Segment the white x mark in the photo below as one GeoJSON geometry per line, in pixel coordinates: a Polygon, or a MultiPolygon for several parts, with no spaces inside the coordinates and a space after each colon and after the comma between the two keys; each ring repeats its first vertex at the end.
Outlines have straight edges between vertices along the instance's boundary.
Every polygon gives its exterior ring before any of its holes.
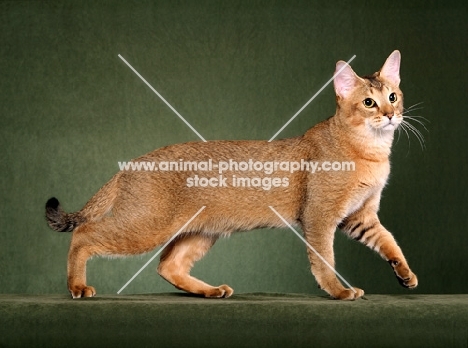
{"type": "MultiPolygon", "coordinates": [[[[150,88],[187,126],[204,142],[207,142],[201,135],[174,107],[155,89],[151,85],[119,54],[119,58],[150,88]]],[[[312,97],[311,99],[292,116],[268,142],[270,142],[276,138],[309,104],[322,92],[345,67],[344,65],[340,70],[333,75],[312,97]]],[[[305,243],[341,280],[355,292],[352,286],[327,262],[303,237],[278,213],[272,206],[268,207],[305,243]]],[[[205,207],[204,205],[172,238],[167,241],[151,259],[120,289],[117,293],[118,294],[128,286],[148,264],[152,262],[173,239],[182,232],[185,228],[205,207]]],[[[351,59],[347,61],[348,65],[356,56],[355,54],[351,59]]]]}

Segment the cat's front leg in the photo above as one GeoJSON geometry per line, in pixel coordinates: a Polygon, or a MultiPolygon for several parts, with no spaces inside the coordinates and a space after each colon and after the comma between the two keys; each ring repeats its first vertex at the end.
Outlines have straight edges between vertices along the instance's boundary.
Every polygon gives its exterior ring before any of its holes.
{"type": "Polygon", "coordinates": [[[302,222],[305,237],[309,245],[307,249],[312,272],[320,288],[325,291],[333,298],[341,300],[354,300],[364,296],[364,290],[355,287],[351,288],[345,288],[338,279],[334,270],[335,267],[334,258],[333,244],[336,227],[332,221],[328,222],[324,221],[323,216],[309,216],[308,220],[312,223],[302,222]]]}
{"type": "Polygon", "coordinates": [[[410,289],[415,288],[418,284],[417,276],[412,272],[405,258],[401,249],[396,242],[393,236],[380,222],[375,212],[369,209],[363,209],[347,218],[341,223],[339,227],[352,238],[358,241],[379,253],[391,266],[400,284],[405,287],[410,289]]]}

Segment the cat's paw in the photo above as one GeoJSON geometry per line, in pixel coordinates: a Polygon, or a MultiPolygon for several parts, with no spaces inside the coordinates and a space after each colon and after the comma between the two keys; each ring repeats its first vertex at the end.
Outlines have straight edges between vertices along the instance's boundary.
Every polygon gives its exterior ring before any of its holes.
{"type": "Polygon", "coordinates": [[[400,284],[401,285],[406,288],[412,289],[416,288],[418,284],[418,280],[416,275],[414,273],[410,272],[410,273],[407,277],[403,278],[402,278],[397,275],[397,279],[400,284]]]}
{"type": "Polygon", "coordinates": [[[393,261],[389,261],[390,265],[391,265],[399,283],[404,287],[411,289],[413,289],[418,286],[418,281],[417,277],[409,268],[406,264],[395,260],[391,260],[393,261]]]}
{"type": "Polygon", "coordinates": [[[205,293],[205,297],[210,298],[226,298],[230,297],[233,293],[234,292],[232,288],[227,285],[221,285],[218,287],[214,288],[209,291],[205,293]]]}
{"type": "Polygon", "coordinates": [[[69,291],[73,299],[85,297],[94,297],[96,294],[96,290],[91,286],[75,286],[71,288],[70,287],[69,291]]]}
{"type": "Polygon", "coordinates": [[[351,289],[345,289],[335,296],[333,296],[334,299],[341,300],[355,300],[363,296],[364,295],[364,291],[363,290],[359,288],[354,287],[351,289]]]}

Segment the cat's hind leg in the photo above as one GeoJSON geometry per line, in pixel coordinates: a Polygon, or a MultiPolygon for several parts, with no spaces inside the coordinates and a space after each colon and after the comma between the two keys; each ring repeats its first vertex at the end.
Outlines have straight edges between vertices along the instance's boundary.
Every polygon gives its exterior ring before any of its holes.
{"type": "Polygon", "coordinates": [[[68,255],[67,272],[67,276],[68,290],[73,298],[92,297],[96,295],[94,287],[86,285],[86,268],[87,260],[93,256],[116,255],[129,255],[149,251],[143,249],[137,239],[132,231],[122,230],[112,218],[105,218],[99,221],[84,223],[76,228],[73,233],[68,255]]]}
{"type": "Polygon", "coordinates": [[[230,297],[233,293],[233,289],[226,285],[222,285],[214,287],[190,275],[190,271],[194,263],[203,257],[219,237],[207,235],[190,233],[182,235],[170,243],[165,249],[160,259],[160,263],[158,267],[158,273],[166,280],[172,284],[177,288],[194,294],[203,295],[204,297],[215,298],[230,297]]]}
{"type": "Polygon", "coordinates": [[[86,264],[88,259],[92,256],[98,253],[97,247],[90,243],[87,232],[88,226],[85,224],[78,227],[73,234],[68,256],[67,272],[68,276],[67,280],[68,288],[72,298],[91,297],[95,296],[96,292],[93,286],[86,286],[86,264]]]}

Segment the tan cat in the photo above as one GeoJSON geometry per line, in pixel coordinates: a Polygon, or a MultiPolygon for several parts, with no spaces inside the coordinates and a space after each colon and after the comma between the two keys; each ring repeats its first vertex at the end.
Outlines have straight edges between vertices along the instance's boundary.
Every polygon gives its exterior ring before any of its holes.
{"type": "MultiPolygon", "coordinates": [[[[272,206],[291,225],[301,227],[307,242],[334,268],[333,240],[337,226],[350,236],[378,252],[392,267],[400,283],[407,288],[417,287],[417,277],[410,269],[401,250],[390,233],[381,224],[377,215],[382,190],[386,183],[390,169],[389,158],[394,132],[403,120],[403,96],[399,86],[400,52],[394,51],[388,58],[380,71],[368,77],[361,78],[343,61],[337,62],[336,71],[342,70],[334,80],[337,104],[336,114],[310,129],[303,136],[269,142],[265,141],[223,141],[193,142],[168,146],[149,153],[133,161],[135,163],[155,164],[157,170],[121,170],[77,213],[64,213],[57,199],[51,197],[46,205],[46,214],[49,226],[56,231],[74,231],[68,257],[68,288],[73,298],[95,296],[95,288],[86,284],[86,263],[88,258],[97,255],[130,255],[148,252],[168,241],[202,206],[206,208],[163,251],[158,269],[160,275],[179,289],[209,297],[230,297],[234,291],[227,285],[211,286],[189,275],[194,263],[204,255],[220,236],[233,232],[266,227],[285,227],[285,223],[268,207],[272,206]]],[[[364,291],[358,288],[348,289],[341,284],[334,273],[315,253],[308,249],[311,269],[320,287],[336,299],[351,300],[363,296],[364,291]]]]}

